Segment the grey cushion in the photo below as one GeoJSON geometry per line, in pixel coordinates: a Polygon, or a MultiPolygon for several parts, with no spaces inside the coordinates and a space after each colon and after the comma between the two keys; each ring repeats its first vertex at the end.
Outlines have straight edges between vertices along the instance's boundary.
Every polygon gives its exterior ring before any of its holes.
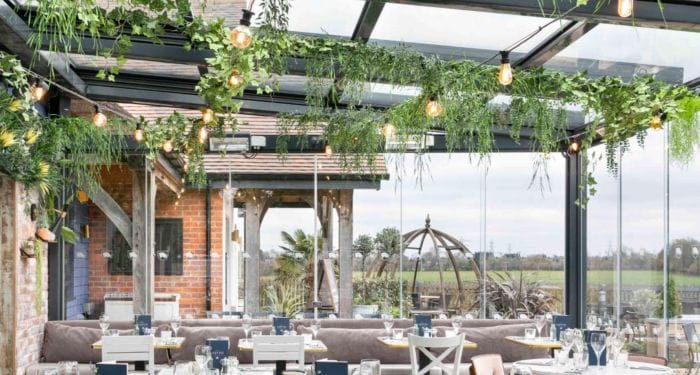
{"type": "MultiPolygon", "coordinates": [[[[381,336],[386,336],[386,331],[383,329],[357,329],[325,328],[321,327],[316,338],[320,340],[328,347],[327,353],[318,353],[311,356],[307,355],[307,360],[326,358],[333,360],[342,360],[351,363],[358,363],[363,359],[378,359],[381,363],[390,364],[410,364],[409,351],[405,349],[390,348],[380,342],[377,338],[381,336]]],[[[311,330],[303,329],[301,333],[311,333],[311,330]]]]}
{"type": "MultiPolygon", "coordinates": [[[[208,338],[224,337],[228,337],[230,345],[229,351],[229,355],[236,356],[241,363],[252,363],[252,351],[240,351],[237,344],[239,340],[245,337],[245,333],[242,328],[236,327],[192,327],[182,326],[178,331],[178,336],[186,338],[180,349],[171,350],[173,361],[182,360],[186,360],[193,361],[195,348],[197,345],[204,344],[208,338]]],[[[264,334],[269,334],[272,326],[258,326],[254,329],[261,329],[264,334]]]]}
{"type": "Polygon", "coordinates": [[[42,348],[42,362],[76,361],[82,363],[95,363],[101,361],[101,351],[90,348],[92,344],[101,338],[101,330],[91,328],[70,326],[61,324],[54,322],[46,322],[44,332],[44,342],[42,348]]]}

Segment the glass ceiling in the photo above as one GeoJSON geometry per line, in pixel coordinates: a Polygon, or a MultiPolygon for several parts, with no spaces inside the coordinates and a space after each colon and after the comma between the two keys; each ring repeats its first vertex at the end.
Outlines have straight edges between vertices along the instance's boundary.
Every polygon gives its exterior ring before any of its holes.
{"type": "MultiPolygon", "coordinates": [[[[361,13],[363,7],[365,2],[356,0],[296,0],[290,2],[289,17],[289,30],[293,32],[316,34],[343,37],[351,37],[361,13]]],[[[253,9],[256,15],[261,13],[260,2],[255,2],[253,9]]]]}

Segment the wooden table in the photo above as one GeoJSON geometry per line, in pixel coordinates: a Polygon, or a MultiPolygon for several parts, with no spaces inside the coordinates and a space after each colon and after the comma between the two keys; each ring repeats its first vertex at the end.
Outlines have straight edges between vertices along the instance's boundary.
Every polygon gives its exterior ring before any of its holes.
{"type": "MultiPolygon", "coordinates": [[[[167,350],[172,349],[180,349],[185,339],[184,337],[165,338],[159,337],[154,338],[154,349],[163,349],[167,350]]],[[[91,348],[97,350],[102,350],[102,344],[101,339],[91,345],[91,348]]]]}
{"type": "MultiPolygon", "coordinates": [[[[322,341],[318,340],[312,340],[308,342],[306,340],[304,343],[304,352],[313,353],[320,353],[327,352],[327,347],[322,341]]],[[[254,347],[252,339],[239,339],[238,346],[239,350],[244,351],[252,351],[254,347]]],[[[286,363],[288,362],[284,361],[275,361],[275,374],[281,375],[286,370],[286,363]]]]}
{"type": "Polygon", "coordinates": [[[548,338],[544,339],[538,338],[532,339],[528,339],[524,337],[520,336],[508,336],[505,338],[509,341],[531,348],[549,349],[551,350],[556,349],[560,349],[561,345],[559,341],[554,341],[548,338]]]}

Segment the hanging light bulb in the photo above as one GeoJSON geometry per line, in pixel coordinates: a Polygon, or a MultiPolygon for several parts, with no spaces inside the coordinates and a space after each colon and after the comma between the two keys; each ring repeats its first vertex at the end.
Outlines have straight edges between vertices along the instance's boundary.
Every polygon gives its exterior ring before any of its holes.
{"type": "Polygon", "coordinates": [[[240,21],[238,26],[233,29],[230,35],[230,41],[233,46],[240,49],[245,49],[251,44],[252,40],[252,33],[250,29],[251,19],[254,14],[251,10],[243,9],[243,16],[240,21]]]}
{"type": "Polygon", "coordinates": [[[328,144],[325,147],[324,152],[326,156],[331,156],[333,153],[332,147],[328,144]]]}
{"type": "Polygon", "coordinates": [[[655,112],[649,124],[652,129],[659,130],[663,128],[663,122],[664,116],[662,112],[658,111],[656,112],[655,112]]]}
{"type": "Polygon", "coordinates": [[[238,89],[243,83],[243,78],[238,69],[233,69],[227,80],[227,83],[230,88],[234,89],[238,89]]]}
{"type": "Polygon", "coordinates": [[[434,118],[439,116],[443,113],[444,109],[441,103],[434,98],[435,97],[430,97],[426,104],[425,109],[427,116],[434,118]]]}
{"type": "Polygon", "coordinates": [[[204,144],[206,141],[208,137],[208,130],[206,125],[202,125],[202,126],[199,130],[198,135],[198,139],[200,143],[200,144],[204,144]]]}
{"type": "Polygon", "coordinates": [[[49,88],[47,84],[43,81],[38,79],[36,79],[32,85],[31,88],[31,94],[34,99],[34,100],[39,101],[43,99],[47,93],[49,88]]]}
{"type": "Polygon", "coordinates": [[[569,143],[568,148],[568,152],[571,154],[577,154],[580,150],[580,145],[577,139],[574,139],[569,143]]]}
{"type": "Polygon", "coordinates": [[[204,124],[208,124],[212,122],[215,118],[215,114],[213,110],[209,108],[202,108],[201,111],[202,116],[202,120],[204,124]]]}
{"type": "Polygon", "coordinates": [[[133,134],[134,139],[138,142],[142,142],[144,139],[144,133],[143,126],[141,121],[140,121],[136,123],[136,128],[133,134]]]}
{"type": "Polygon", "coordinates": [[[617,11],[619,16],[625,18],[629,17],[633,14],[634,2],[633,0],[618,0],[618,6],[617,11]]]}
{"type": "Polygon", "coordinates": [[[509,51],[500,51],[501,59],[498,77],[499,84],[506,86],[511,84],[513,79],[513,74],[512,69],[509,58],[509,51]]]}
{"type": "Polygon", "coordinates": [[[171,139],[167,139],[163,142],[162,147],[163,151],[167,153],[168,153],[172,152],[174,148],[173,142],[171,139]]]}
{"type": "Polygon", "coordinates": [[[390,123],[388,119],[387,119],[382,129],[382,133],[385,138],[389,138],[396,134],[396,129],[393,124],[390,123]]]}
{"type": "Polygon", "coordinates": [[[95,126],[101,128],[105,126],[107,122],[107,117],[103,114],[99,105],[95,105],[95,112],[92,118],[92,121],[95,126]]]}

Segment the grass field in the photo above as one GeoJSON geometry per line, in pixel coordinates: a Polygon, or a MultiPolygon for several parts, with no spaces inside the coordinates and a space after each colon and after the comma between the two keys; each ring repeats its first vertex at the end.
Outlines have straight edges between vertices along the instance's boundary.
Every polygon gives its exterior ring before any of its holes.
{"type": "MultiPolygon", "coordinates": [[[[651,271],[635,270],[633,271],[623,271],[622,281],[623,285],[638,286],[661,285],[662,279],[662,271],[651,271]]],[[[546,284],[564,285],[564,271],[522,271],[526,278],[536,279],[546,284]]],[[[613,282],[613,271],[608,271],[597,270],[588,272],[588,282],[591,284],[606,284],[611,285],[613,282]]],[[[677,286],[700,286],[700,276],[696,276],[683,274],[672,274],[677,286]]],[[[439,273],[436,271],[419,271],[417,281],[432,282],[439,282],[439,273]]],[[[477,282],[474,273],[470,271],[465,271],[460,273],[463,282],[470,283],[477,282]]],[[[454,273],[444,272],[445,281],[456,281],[454,273]]],[[[404,278],[411,281],[413,277],[413,272],[409,271],[404,271],[404,278]]],[[[361,272],[354,272],[354,278],[361,278],[361,272]]],[[[521,271],[510,271],[513,276],[518,276],[521,271]]]]}

